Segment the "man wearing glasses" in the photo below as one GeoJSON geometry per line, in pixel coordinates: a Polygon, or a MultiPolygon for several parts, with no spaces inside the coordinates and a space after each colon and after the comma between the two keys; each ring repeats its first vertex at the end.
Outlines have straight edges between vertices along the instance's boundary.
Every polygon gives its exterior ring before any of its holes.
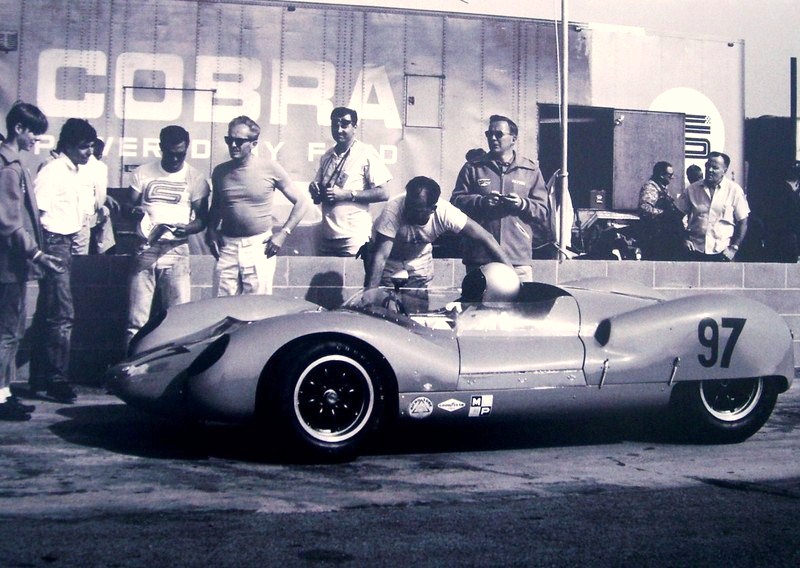
{"type": "Polygon", "coordinates": [[[639,229],[640,241],[643,251],[643,257],[648,260],[680,260],[685,256],[684,249],[685,232],[682,221],[684,214],[676,206],[673,198],[668,191],[668,186],[675,177],[673,165],[665,161],[659,161],[653,165],[651,177],[640,189],[638,211],[640,218],[639,229]]]}
{"type": "Polygon", "coordinates": [[[319,256],[355,256],[371,237],[372,219],[369,210],[369,203],[387,201],[389,193],[385,185],[393,178],[374,148],[354,138],[359,124],[356,110],[344,107],[336,107],[331,114],[331,133],[336,144],[323,155],[314,180],[310,185],[309,190],[315,203],[321,203],[323,216],[318,251],[319,256]]]}
{"type": "Polygon", "coordinates": [[[230,121],[225,139],[231,159],[215,167],[212,173],[213,190],[206,238],[212,253],[217,260],[214,271],[214,296],[226,296],[244,294],[271,294],[277,254],[288,236],[301,220],[308,206],[308,198],[294,188],[288,173],[278,162],[253,154],[260,132],[260,126],[248,116],[240,116],[230,121]],[[279,190],[293,205],[286,223],[277,233],[273,231],[273,201],[275,189],[279,190]]]}
{"type": "MultiPolygon", "coordinates": [[[[519,128],[510,118],[500,115],[491,115],[486,135],[489,151],[464,164],[458,176],[450,201],[486,229],[498,242],[523,282],[532,281],[533,277],[531,262],[533,244],[539,245],[549,239],[549,217],[548,196],[542,173],[534,161],[518,155],[515,149],[519,128]]],[[[494,260],[488,249],[472,241],[464,241],[463,260],[468,272],[494,260]]]]}

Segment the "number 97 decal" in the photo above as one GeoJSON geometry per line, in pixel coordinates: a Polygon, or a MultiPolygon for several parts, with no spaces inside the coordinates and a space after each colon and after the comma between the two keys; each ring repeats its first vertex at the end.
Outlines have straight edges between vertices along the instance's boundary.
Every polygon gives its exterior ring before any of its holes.
{"type": "Polygon", "coordinates": [[[738,339],[746,322],[745,318],[721,318],[721,327],[732,329],[725,343],[720,360],[720,327],[716,320],[709,318],[704,318],[698,323],[698,339],[701,345],[708,349],[708,353],[698,353],[698,361],[705,367],[714,367],[719,360],[720,368],[728,368],[738,339]]]}

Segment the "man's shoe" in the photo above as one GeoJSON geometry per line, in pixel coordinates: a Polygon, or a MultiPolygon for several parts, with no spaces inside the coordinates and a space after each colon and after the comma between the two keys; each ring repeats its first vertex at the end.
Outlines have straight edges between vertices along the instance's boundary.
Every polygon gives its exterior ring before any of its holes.
{"type": "Polygon", "coordinates": [[[8,401],[0,404],[0,420],[7,421],[26,421],[31,419],[30,414],[22,409],[18,406],[8,401]]]}
{"type": "Polygon", "coordinates": [[[7,403],[17,407],[28,413],[32,413],[35,409],[35,405],[30,405],[22,403],[16,396],[12,395],[7,399],[7,403]]]}
{"type": "Polygon", "coordinates": [[[72,404],[75,400],[77,396],[75,392],[69,384],[65,381],[55,381],[47,386],[46,393],[47,396],[58,402],[66,404],[72,404]]]}

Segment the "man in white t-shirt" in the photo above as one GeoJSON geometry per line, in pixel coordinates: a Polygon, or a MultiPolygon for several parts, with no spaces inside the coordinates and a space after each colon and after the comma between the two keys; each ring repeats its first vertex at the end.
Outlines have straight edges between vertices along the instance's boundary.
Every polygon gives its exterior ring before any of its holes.
{"type": "Polygon", "coordinates": [[[149,318],[154,294],[157,287],[162,308],[189,302],[191,298],[188,236],[204,230],[207,222],[210,188],[207,178],[197,169],[185,162],[190,140],[189,133],[180,126],[171,125],[161,129],[160,140],[161,159],[144,164],[134,171],[129,189],[131,201],[137,205],[133,208],[150,223],[142,223],[151,228],[148,235],[143,235],[147,240],[134,258],[129,297],[129,308],[126,336],[127,344],[149,318]]]}
{"type": "Polygon", "coordinates": [[[407,304],[410,299],[414,302],[413,311],[427,311],[427,289],[434,276],[432,244],[440,235],[449,232],[464,235],[484,245],[494,261],[511,264],[508,258],[491,234],[454,205],[440,198],[441,192],[440,186],[432,179],[424,176],[418,176],[409,181],[406,187],[406,193],[389,201],[374,224],[375,242],[374,254],[366,284],[367,288],[391,285],[391,275],[403,269],[409,273],[409,280],[405,287],[419,290],[419,293],[405,298],[407,304]]]}

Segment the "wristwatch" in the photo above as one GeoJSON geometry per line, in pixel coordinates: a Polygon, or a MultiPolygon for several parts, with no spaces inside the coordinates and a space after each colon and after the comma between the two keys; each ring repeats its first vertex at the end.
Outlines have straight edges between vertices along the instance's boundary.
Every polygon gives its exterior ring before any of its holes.
{"type": "Polygon", "coordinates": [[[354,202],[355,202],[356,198],[356,192],[355,190],[351,190],[350,193],[350,200],[354,202]]]}
{"type": "Polygon", "coordinates": [[[734,250],[734,251],[738,251],[739,249],[739,245],[737,244],[733,244],[729,246],[731,247],[730,248],[734,250]]]}

